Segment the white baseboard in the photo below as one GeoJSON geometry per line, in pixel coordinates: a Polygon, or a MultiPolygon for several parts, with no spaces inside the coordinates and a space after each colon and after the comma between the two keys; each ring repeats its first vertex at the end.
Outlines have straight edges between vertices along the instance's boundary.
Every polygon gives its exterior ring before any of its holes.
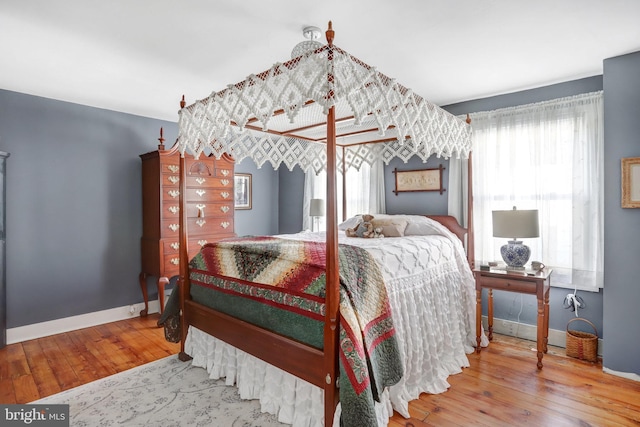
{"type": "MultiPolygon", "coordinates": [[[[7,329],[7,344],[11,344],[80,329],[130,318],[137,316],[144,307],[144,303],[139,303],[128,306],[124,306],[65,318],[7,329]]],[[[149,314],[159,312],[159,300],[153,300],[149,302],[149,314]]]]}
{"type": "Polygon", "coordinates": [[[640,375],[633,373],[620,372],[604,367],[603,368],[603,372],[622,377],[640,382],[640,375]]]}
{"type": "MultiPolygon", "coordinates": [[[[536,325],[532,325],[496,318],[494,318],[493,327],[493,331],[499,334],[536,341],[537,337],[537,329],[536,325]]],[[[566,348],[566,330],[561,330],[549,329],[548,344],[557,347],[566,348]]],[[[603,341],[600,337],[598,340],[598,354],[601,358],[603,347],[603,341]]],[[[488,321],[485,315],[482,320],[486,332],[488,329],[488,321]]]]}

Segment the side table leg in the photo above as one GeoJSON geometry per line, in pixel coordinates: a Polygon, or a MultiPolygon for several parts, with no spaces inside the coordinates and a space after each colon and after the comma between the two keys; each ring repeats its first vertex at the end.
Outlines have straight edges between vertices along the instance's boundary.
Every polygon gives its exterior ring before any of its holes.
{"type": "Polygon", "coordinates": [[[548,289],[546,295],[545,293],[544,306],[544,353],[548,353],[548,346],[549,324],[549,291],[548,289]]]}
{"type": "Polygon", "coordinates": [[[481,348],[481,343],[482,325],[481,321],[482,315],[482,302],[481,304],[482,296],[482,292],[481,288],[476,290],[476,338],[477,344],[476,349],[476,353],[480,354],[481,348]]]}
{"type": "Polygon", "coordinates": [[[147,285],[146,281],[147,275],[145,272],[141,272],[139,276],[139,281],[143,296],[145,307],[144,309],[140,311],[140,316],[145,318],[148,314],[148,300],[147,285]]]}
{"type": "Polygon", "coordinates": [[[537,331],[537,356],[538,360],[537,364],[537,368],[540,369],[543,367],[542,360],[545,350],[545,342],[544,344],[545,336],[545,311],[543,298],[539,296],[538,301],[537,331]]]}
{"type": "Polygon", "coordinates": [[[488,327],[489,332],[488,339],[491,341],[493,338],[493,289],[488,289],[488,327]]]}

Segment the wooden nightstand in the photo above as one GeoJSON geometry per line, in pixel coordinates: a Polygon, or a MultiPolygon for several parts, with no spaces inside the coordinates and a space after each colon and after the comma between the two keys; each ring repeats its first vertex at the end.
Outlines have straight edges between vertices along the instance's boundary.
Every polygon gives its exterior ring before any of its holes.
{"type": "Polygon", "coordinates": [[[498,290],[537,295],[538,305],[537,328],[537,369],[543,368],[542,359],[547,350],[549,322],[549,296],[551,269],[544,269],[535,273],[530,272],[508,271],[493,269],[486,271],[477,268],[473,271],[476,282],[476,327],[477,343],[476,352],[480,353],[481,348],[480,344],[482,331],[481,327],[482,309],[482,288],[488,289],[488,322],[489,340],[493,339],[493,290],[498,290]]]}

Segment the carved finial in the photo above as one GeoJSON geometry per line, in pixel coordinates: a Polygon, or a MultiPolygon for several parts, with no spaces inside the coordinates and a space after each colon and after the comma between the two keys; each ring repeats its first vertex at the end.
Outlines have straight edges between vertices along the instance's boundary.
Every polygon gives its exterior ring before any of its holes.
{"type": "Polygon", "coordinates": [[[163,144],[165,140],[163,137],[163,129],[161,126],[160,131],[160,138],[158,138],[158,139],[160,143],[158,146],[158,150],[163,150],[165,149],[164,144],[163,144]]]}
{"type": "Polygon", "coordinates": [[[326,32],[326,37],[328,45],[332,46],[333,41],[335,33],[332,28],[332,23],[330,20],[328,23],[328,29],[326,32]]]}
{"type": "Polygon", "coordinates": [[[469,113],[467,113],[466,118],[466,122],[467,124],[471,124],[471,120],[472,121],[470,117],[469,113]]]}
{"type": "Polygon", "coordinates": [[[183,95],[182,94],[182,98],[180,102],[180,107],[183,108],[186,106],[185,96],[183,95]]]}

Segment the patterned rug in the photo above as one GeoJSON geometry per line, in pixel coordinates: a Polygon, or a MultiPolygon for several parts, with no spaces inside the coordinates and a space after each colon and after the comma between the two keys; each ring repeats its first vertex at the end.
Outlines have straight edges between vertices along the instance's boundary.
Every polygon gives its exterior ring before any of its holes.
{"type": "Polygon", "coordinates": [[[102,426],[159,426],[163,427],[184,426],[256,427],[286,426],[278,421],[275,416],[260,412],[260,403],[256,400],[241,400],[235,387],[226,386],[223,380],[210,380],[204,369],[191,366],[191,362],[181,362],[175,355],[119,373],[100,380],[41,399],[31,403],[38,404],[69,404],[70,425],[91,427],[102,426]]]}

